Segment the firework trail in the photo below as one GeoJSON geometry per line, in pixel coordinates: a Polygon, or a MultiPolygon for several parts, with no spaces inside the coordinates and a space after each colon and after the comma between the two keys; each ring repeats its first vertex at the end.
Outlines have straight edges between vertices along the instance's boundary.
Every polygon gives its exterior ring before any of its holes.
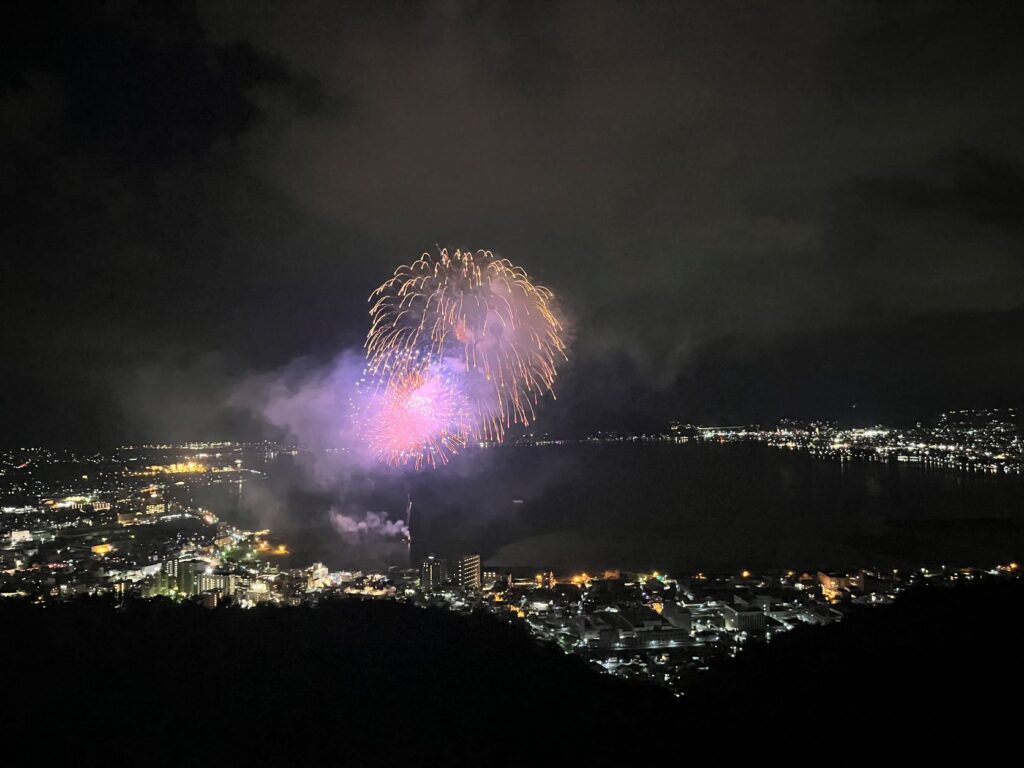
{"type": "Polygon", "coordinates": [[[370,296],[371,327],[365,344],[367,363],[363,386],[373,391],[365,431],[367,441],[382,461],[396,465],[412,463],[418,468],[444,462],[470,439],[500,441],[511,424],[529,425],[535,419],[535,407],[545,394],[552,394],[559,364],[567,359],[563,330],[550,289],[532,283],[524,270],[484,249],[474,252],[442,249],[437,256],[425,253],[411,265],[402,266],[370,296]]]}

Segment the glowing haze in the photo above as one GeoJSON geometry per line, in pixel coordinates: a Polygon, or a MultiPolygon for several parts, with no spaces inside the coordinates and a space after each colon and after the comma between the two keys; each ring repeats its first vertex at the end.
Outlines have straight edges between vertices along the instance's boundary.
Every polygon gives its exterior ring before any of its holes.
{"type": "Polygon", "coordinates": [[[534,420],[538,403],[546,394],[553,396],[559,364],[567,360],[564,325],[557,311],[553,293],[546,287],[534,284],[523,269],[485,250],[467,251],[441,249],[437,256],[426,253],[410,265],[403,265],[370,296],[371,325],[365,345],[367,363],[355,406],[362,436],[379,460],[395,466],[412,465],[417,469],[444,463],[471,439],[500,442],[511,424],[528,425],[534,420]]]}

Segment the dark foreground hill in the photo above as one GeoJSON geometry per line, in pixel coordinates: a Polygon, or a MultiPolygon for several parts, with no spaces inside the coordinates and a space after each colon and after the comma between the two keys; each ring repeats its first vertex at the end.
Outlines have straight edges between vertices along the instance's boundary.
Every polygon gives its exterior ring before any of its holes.
{"type": "Polygon", "coordinates": [[[156,601],[118,609],[94,602],[38,608],[20,603],[0,604],[0,654],[5,746],[38,761],[68,760],[75,765],[452,765],[609,765],[622,759],[640,763],[712,760],[718,764],[890,764],[898,760],[944,763],[959,755],[986,762],[1016,743],[1016,696],[1023,679],[1019,647],[1024,591],[1017,583],[922,591],[891,608],[868,611],[838,625],[795,633],[746,653],[702,678],[684,699],[593,673],[575,659],[537,645],[520,629],[485,615],[469,618],[390,603],[332,602],[314,608],[213,611],[156,601]]]}
{"type": "Polygon", "coordinates": [[[945,764],[968,761],[981,765],[1000,761],[1020,751],[1020,692],[1024,687],[1024,584],[1021,580],[954,587],[933,586],[915,589],[890,607],[864,608],[838,624],[794,631],[767,645],[755,646],[697,680],[685,699],[688,707],[718,723],[710,730],[733,735],[719,755],[728,761],[731,755],[759,756],[784,755],[792,765],[806,764],[812,759],[840,765],[945,764]]]}
{"type": "Polygon", "coordinates": [[[4,721],[19,743],[50,758],[57,747],[70,748],[73,761],[86,759],[88,764],[277,765],[395,765],[474,764],[517,765],[605,754],[604,740],[642,732],[655,714],[663,723],[676,699],[665,691],[611,679],[552,649],[539,647],[521,630],[486,615],[467,617],[386,602],[325,602],[318,607],[215,610],[156,601],[138,603],[124,610],[93,602],[39,608],[15,604],[0,607],[0,654],[6,674],[4,721]]]}

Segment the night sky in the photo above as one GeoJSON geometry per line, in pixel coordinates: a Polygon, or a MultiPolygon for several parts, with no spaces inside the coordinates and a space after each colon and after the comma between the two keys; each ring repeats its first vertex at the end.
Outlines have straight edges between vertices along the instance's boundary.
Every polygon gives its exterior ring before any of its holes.
{"type": "Polygon", "coordinates": [[[903,423],[953,407],[1021,404],[1024,390],[1024,4],[1012,3],[695,3],[243,2],[4,4],[0,83],[0,444],[74,444],[255,436],[258,427],[224,405],[244,380],[301,362],[314,367],[363,342],[369,292],[399,265],[436,246],[492,248],[556,291],[573,322],[575,340],[557,403],[546,403],[541,427],[560,432],[659,425],[671,417],[707,422],[771,420],[782,416],[903,423]]]}

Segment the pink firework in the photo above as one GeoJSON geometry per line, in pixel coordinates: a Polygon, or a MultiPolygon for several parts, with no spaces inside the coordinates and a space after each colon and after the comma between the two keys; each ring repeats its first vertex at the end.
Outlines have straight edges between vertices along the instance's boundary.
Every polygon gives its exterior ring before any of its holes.
{"type": "Polygon", "coordinates": [[[418,470],[426,466],[434,467],[448,462],[448,458],[466,444],[466,410],[463,400],[447,379],[428,368],[400,374],[391,379],[388,385],[371,396],[371,405],[365,433],[368,444],[380,461],[395,466],[411,464],[418,470]]]}

